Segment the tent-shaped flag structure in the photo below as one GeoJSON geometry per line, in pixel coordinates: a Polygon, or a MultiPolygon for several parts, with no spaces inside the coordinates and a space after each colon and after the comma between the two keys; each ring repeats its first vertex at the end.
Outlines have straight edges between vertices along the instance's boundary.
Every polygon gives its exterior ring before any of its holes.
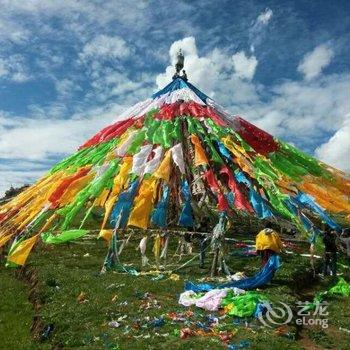
{"type": "Polygon", "coordinates": [[[219,217],[222,212],[234,223],[237,212],[261,218],[280,217],[290,221],[298,228],[307,232],[314,226],[314,217],[336,229],[340,227],[334,218],[338,216],[349,219],[350,209],[350,181],[347,175],[322,163],[292,146],[277,139],[238,116],[232,116],[184,78],[176,76],[173,81],[150,98],[135,105],[119,116],[118,121],[104,128],[80,146],[76,153],[61,161],[36,183],[9,202],[0,207],[0,246],[9,245],[8,260],[10,264],[23,265],[31,249],[40,241],[53,244],[79,238],[90,231],[86,226],[87,219],[99,208],[101,217],[100,236],[109,240],[111,228],[199,230],[208,223],[208,217],[219,217]]]}

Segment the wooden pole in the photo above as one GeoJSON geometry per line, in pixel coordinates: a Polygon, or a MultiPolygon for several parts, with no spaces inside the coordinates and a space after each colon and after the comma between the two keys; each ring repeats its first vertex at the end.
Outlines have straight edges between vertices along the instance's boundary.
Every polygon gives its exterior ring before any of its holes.
{"type": "Polygon", "coordinates": [[[217,272],[218,266],[219,250],[220,249],[216,249],[214,253],[213,261],[212,262],[211,273],[211,277],[213,277],[217,275],[218,271],[217,272]]]}

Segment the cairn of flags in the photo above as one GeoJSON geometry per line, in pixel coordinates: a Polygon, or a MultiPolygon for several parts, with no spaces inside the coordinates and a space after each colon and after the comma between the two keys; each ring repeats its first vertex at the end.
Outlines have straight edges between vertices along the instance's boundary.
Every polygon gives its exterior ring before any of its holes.
{"type": "Polygon", "coordinates": [[[277,139],[238,116],[231,115],[182,77],[176,75],[172,82],[148,99],[136,104],[118,117],[116,122],[104,128],[79,147],[77,152],[60,162],[33,185],[0,207],[0,247],[7,247],[7,264],[13,266],[24,265],[29,254],[36,244],[55,244],[77,239],[92,232],[110,242],[110,251],[117,235],[122,236],[130,227],[144,230],[145,236],[152,229],[168,232],[197,231],[212,230],[223,216],[234,226],[239,225],[237,213],[256,216],[261,219],[282,218],[291,222],[301,232],[308,233],[317,231],[316,223],[324,223],[336,229],[341,229],[335,219],[339,214],[346,220],[350,220],[350,181],[347,175],[303,153],[294,147],[277,139]],[[87,219],[98,209],[102,213],[98,231],[86,227],[87,219]]]}

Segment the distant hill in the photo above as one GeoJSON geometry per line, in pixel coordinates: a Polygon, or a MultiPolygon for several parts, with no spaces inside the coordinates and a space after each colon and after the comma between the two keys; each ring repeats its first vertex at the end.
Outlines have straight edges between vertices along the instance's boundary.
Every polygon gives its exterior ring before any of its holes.
{"type": "Polygon", "coordinates": [[[8,201],[12,198],[14,197],[23,191],[31,185],[28,184],[26,184],[20,187],[15,187],[11,186],[5,193],[5,195],[1,198],[0,199],[0,203],[2,203],[8,201]]]}

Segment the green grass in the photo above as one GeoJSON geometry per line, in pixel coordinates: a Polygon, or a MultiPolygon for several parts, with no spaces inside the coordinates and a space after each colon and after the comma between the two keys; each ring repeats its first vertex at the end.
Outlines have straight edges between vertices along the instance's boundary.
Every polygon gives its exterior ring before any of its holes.
{"type": "Polygon", "coordinates": [[[1,266],[0,273],[0,349],[38,349],[38,344],[33,341],[30,333],[31,323],[32,325],[33,311],[32,305],[28,300],[28,290],[26,286],[15,278],[10,272],[1,266]]]}
{"type": "MultiPolygon", "coordinates": [[[[188,317],[185,322],[172,321],[168,316],[171,312],[184,312],[189,311],[177,303],[179,294],[183,291],[184,281],[189,279],[195,280],[208,276],[209,262],[208,256],[208,269],[202,270],[197,267],[197,262],[179,271],[180,281],[171,280],[165,273],[163,279],[152,280],[153,275],[133,276],[124,273],[110,272],[100,276],[99,271],[106,252],[104,243],[90,240],[56,246],[41,246],[30,256],[29,264],[36,272],[39,282],[37,289],[37,298],[41,305],[40,314],[43,325],[53,324],[54,328],[48,339],[39,343],[32,340],[29,331],[34,311],[27,300],[29,289],[15,277],[12,270],[0,270],[2,301],[0,307],[0,348],[7,349],[137,349],[225,349],[226,345],[216,336],[194,336],[180,340],[179,333],[182,328],[198,329],[198,322],[205,322],[210,312],[192,307],[193,315],[188,317]],[[120,328],[112,328],[107,324],[110,320],[119,320],[120,328]],[[153,319],[164,318],[164,325],[155,328],[153,319]],[[78,302],[78,297],[82,292],[85,296],[86,302],[78,302]]],[[[261,290],[273,302],[282,301],[293,305],[300,300],[311,299],[316,291],[328,288],[330,281],[324,281],[315,284],[310,278],[308,259],[293,255],[283,255],[283,267],[276,273],[273,282],[261,290]]],[[[238,343],[242,340],[249,340],[251,344],[250,349],[304,349],[306,342],[292,339],[298,331],[293,325],[287,327],[279,334],[275,329],[263,328],[255,319],[247,319],[247,325],[234,323],[235,318],[227,316],[219,320],[219,324],[215,332],[228,331],[233,333],[230,343],[238,343]]],[[[316,348],[345,349],[350,339],[348,334],[339,330],[339,327],[349,328],[350,310],[348,300],[340,297],[331,297],[329,311],[330,329],[323,330],[316,327],[308,327],[302,331],[302,336],[316,348]]],[[[233,254],[228,261],[232,271],[245,271],[249,276],[259,270],[259,259],[254,257],[240,257],[233,254]]],[[[127,263],[132,263],[139,271],[140,267],[139,251],[135,251],[136,241],[123,252],[122,260],[127,263]]],[[[147,256],[152,257],[152,247],[149,242],[147,256]]],[[[219,317],[218,313],[210,313],[219,317]]],[[[171,246],[172,254],[175,247],[171,246]]],[[[344,270],[348,279],[348,272],[344,270]]]]}

